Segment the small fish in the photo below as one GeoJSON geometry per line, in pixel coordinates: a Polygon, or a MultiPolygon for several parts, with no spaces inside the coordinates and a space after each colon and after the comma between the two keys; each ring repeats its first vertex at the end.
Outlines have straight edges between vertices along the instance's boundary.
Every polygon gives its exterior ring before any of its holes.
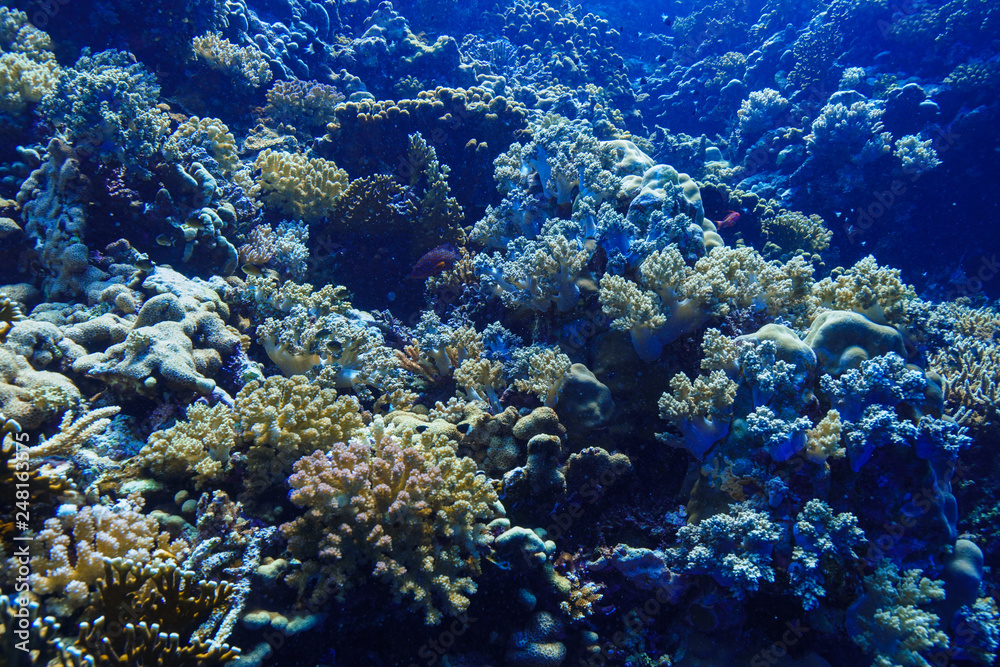
{"type": "Polygon", "coordinates": [[[424,279],[451,269],[461,256],[453,244],[442,244],[430,250],[416,261],[408,278],[417,279],[424,279]]]}
{"type": "Polygon", "coordinates": [[[174,245],[173,239],[165,234],[161,234],[156,237],[156,243],[162,246],[170,246],[174,245]]]}
{"type": "Polygon", "coordinates": [[[249,276],[262,276],[262,271],[259,267],[255,265],[250,263],[246,263],[240,267],[243,272],[249,276]]]}
{"type": "Polygon", "coordinates": [[[135,265],[138,270],[148,272],[153,270],[154,264],[146,255],[142,255],[136,260],[135,265]]]}
{"type": "Polygon", "coordinates": [[[718,229],[723,229],[732,227],[741,219],[741,214],[736,211],[728,211],[723,219],[715,222],[718,229]]]}

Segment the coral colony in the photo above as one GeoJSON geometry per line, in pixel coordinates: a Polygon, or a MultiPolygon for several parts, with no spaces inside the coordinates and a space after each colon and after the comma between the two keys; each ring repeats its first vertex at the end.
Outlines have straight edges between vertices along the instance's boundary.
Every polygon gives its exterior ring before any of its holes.
{"type": "Polygon", "coordinates": [[[1000,5],[989,0],[661,3],[605,0],[554,5],[518,0],[288,0],[8,1],[0,14],[0,667],[431,667],[991,667],[1000,647],[1000,323],[995,190],[1000,178],[1000,5]]]}

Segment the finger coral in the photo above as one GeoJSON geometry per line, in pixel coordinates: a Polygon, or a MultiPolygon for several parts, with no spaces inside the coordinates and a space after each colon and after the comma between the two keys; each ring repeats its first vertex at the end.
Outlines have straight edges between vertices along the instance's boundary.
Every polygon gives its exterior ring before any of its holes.
{"type": "Polygon", "coordinates": [[[423,614],[427,625],[439,624],[443,615],[463,613],[477,587],[473,579],[479,572],[478,542],[482,523],[493,518],[496,496],[486,479],[476,475],[473,461],[455,457],[455,443],[439,436],[420,436],[408,430],[397,433],[376,418],[369,431],[298,460],[289,481],[291,502],[308,510],[303,516],[281,526],[291,552],[304,561],[303,570],[288,577],[304,595],[312,577],[319,576],[319,583],[310,584],[322,595],[324,581],[335,585],[341,599],[348,594],[357,574],[369,573],[388,584],[397,599],[409,599],[423,614]]]}
{"type": "Polygon", "coordinates": [[[300,375],[287,378],[272,376],[262,381],[252,381],[246,384],[235,397],[235,414],[244,440],[250,443],[248,457],[252,479],[262,479],[266,485],[274,478],[282,479],[289,474],[295,461],[311,452],[324,449],[336,442],[347,442],[362,426],[359,403],[354,396],[339,396],[333,388],[321,388],[300,375]]]}
{"type": "Polygon", "coordinates": [[[140,500],[120,500],[116,505],[62,506],[56,517],[47,520],[35,539],[36,548],[31,559],[31,584],[35,592],[46,597],[46,607],[57,616],[66,616],[91,602],[96,584],[104,573],[104,559],[120,557],[136,562],[156,565],[163,560],[154,554],[159,550],[179,555],[187,546],[186,541],[173,539],[167,532],[161,530],[156,518],[141,512],[143,504],[140,500]]]}
{"type": "Polygon", "coordinates": [[[258,156],[253,165],[256,174],[256,190],[253,194],[259,194],[267,205],[288,216],[308,222],[312,222],[326,216],[349,183],[348,175],[333,162],[319,158],[308,158],[302,154],[265,149],[258,156]]]}

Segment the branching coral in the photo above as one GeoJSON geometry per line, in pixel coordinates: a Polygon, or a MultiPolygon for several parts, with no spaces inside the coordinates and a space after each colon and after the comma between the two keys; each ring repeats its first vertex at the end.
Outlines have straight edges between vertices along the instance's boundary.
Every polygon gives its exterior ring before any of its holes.
{"type": "Polygon", "coordinates": [[[158,106],[159,88],[155,76],[142,65],[130,60],[130,54],[120,51],[104,51],[92,56],[84,55],[69,69],[65,69],[56,87],[43,98],[41,105],[48,117],[65,126],[67,139],[79,150],[95,155],[103,161],[116,161],[130,170],[147,176],[169,131],[169,118],[158,106]]]}
{"type": "Polygon", "coordinates": [[[252,167],[257,172],[256,189],[252,194],[262,196],[265,202],[285,215],[311,222],[325,217],[348,185],[349,179],[347,173],[331,161],[320,158],[309,158],[302,154],[266,149],[258,155],[252,167]]]}
{"type": "Polygon", "coordinates": [[[476,257],[476,267],[486,285],[511,308],[524,308],[545,312],[552,310],[565,312],[575,308],[579,298],[579,289],[577,281],[589,258],[590,252],[582,241],[561,235],[551,234],[543,236],[537,241],[528,241],[522,237],[510,243],[506,259],[482,254],[476,257]]]}
{"type": "Polygon", "coordinates": [[[781,211],[776,216],[763,218],[761,222],[761,231],[767,241],[762,253],[767,257],[787,259],[796,254],[804,254],[810,257],[816,257],[829,248],[833,233],[825,225],[821,216],[813,214],[809,216],[796,212],[781,211]]]}
{"type": "Polygon", "coordinates": [[[305,374],[311,371],[326,370],[327,375],[337,388],[352,388],[356,391],[365,391],[367,386],[387,391],[397,388],[402,381],[403,370],[398,357],[386,346],[378,329],[362,320],[334,313],[315,317],[303,305],[292,306],[288,315],[281,319],[268,318],[256,331],[269,357],[286,376],[305,374]]]}
{"type": "Polygon", "coordinates": [[[986,428],[997,423],[997,407],[1000,403],[1000,381],[997,376],[1000,365],[1000,346],[973,338],[962,336],[946,347],[938,351],[931,360],[931,368],[945,379],[945,395],[948,406],[961,424],[977,429],[986,428]]]}
{"type": "Polygon", "coordinates": [[[307,514],[281,526],[292,553],[304,560],[303,570],[288,577],[303,595],[312,575],[321,577],[315,593],[324,595],[324,581],[336,585],[341,599],[348,593],[356,576],[368,572],[391,585],[396,599],[410,598],[429,624],[438,624],[444,614],[463,613],[477,587],[473,579],[479,572],[478,542],[483,521],[493,518],[496,496],[486,479],[476,475],[474,461],[455,457],[455,443],[441,436],[418,435],[406,429],[397,434],[376,418],[368,433],[333,445],[326,454],[320,450],[298,461],[290,481],[292,502],[307,509],[307,514]]]}
{"type": "Polygon", "coordinates": [[[83,445],[91,438],[103,433],[111,422],[111,418],[115,416],[121,409],[117,406],[109,406],[84,413],[75,420],[73,410],[68,410],[64,413],[59,432],[47,439],[42,440],[36,445],[28,449],[29,455],[36,458],[52,456],[58,456],[72,458],[83,445]]]}
{"type": "Polygon", "coordinates": [[[926,667],[929,663],[924,654],[934,649],[948,649],[949,643],[947,635],[939,629],[939,616],[920,607],[926,604],[944,599],[945,593],[942,582],[921,577],[921,570],[911,570],[901,573],[894,563],[884,561],[873,574],[864,579],[865,593],[848,611],[847,627],[851,637],[861,649],[874,656],[877,667],[926,667]]]}
{"type": "Polygon", "coordinates": [[[344,96],[335,87],[313,81],[309,82],[294,79],[283,81],[277,81],[267,92],[267,106],[263,109],[269,117],[279,122],[309,131],[323,128],[333,120],[335,106],[344,100],[344,96]]]}
{"type": "Polygon", "coordinates": [[[231,409],[221,402],[211,408],[201,403],[192,404],[187,411],[187,420],[178,422],[168,429],[152,433],[138,458],[139,462],[148,468],[157,478],[182,479],[194,475],[193,482],[199,490],[209,483],[219,480],[226,469],[231,451],[236,444],[234,431],[235,421],[231,409]]]}
{"type": "Polygon", "coordinates": [[[192,38],[192,47],[195,55],[210,68],[222,72],[232,79],[237,85],[246,89],[258,88],[272,79],[272,73],[265,56],[256,46],[238,47],[222,37],[220,33],[210,33],[192,38]]]}
{"type": "MultiPolygon", "coordinates": [[[[359,402],[352,396],[339,396],[334,389],[320,387],[301,376],[286,378],[271,376],[262,381],[251,381],[242,388],[235,398],[235,412],[243,438],[251,444],[247,456],[250,463],[251,478],[266,487],[275,479],[282,479],[289,474],[295,461],[310,452],[325,449],[335,442],[344,442],[350,439],[362,425],[359,402]]],[[[259,493],[263,488],[250,489],[259,493]]]]}
{"type": "Polygon", "coordinates": [[[533,393],[546,407],[552,407],[556,403],[560,389],[565,381],[571,365],[569,357],[561,353],[555,348],[534,346],[517,351],[516,358],[520,360],[521,371],[517,373],[520,377],[515,380],[515,386],[521,391],[533,393]]]}
{"type": "Polygon", "coordinates": [[[876,404],[894,407],[904,402],[916,408],[924,401],[927,383],[921,371],[907,367],[903,359],[896,352],[861,361],[859,368],[849,370],[836,379],[826,374],[820,378],[820,384],[824,392],[845,421],[856,421],[866,407],[876,404]]]}
{"type": "Polygon", "coordinates": [[[164,562],[156,550],[163,550],[170,554],[180,554],[188,545],[182,540],[173,540],[167,532],[162,532],[156,519],[141,512],[142,500],[120,500],[113,506],[96,505],[83,507],[63,506],[56,518],[48,519],[35,539],[36,550],[31,559],[31,582],[33,592],[45,598],[47,608],[58,616],[66,616],[90,602],[95,585],[104,573],[104,558],[120,558],[153,565],[164,562]]]}
{"type": "Polygon", "coordinates": [[[636,351],[643,360],[650,361],[658,358],[663,345],[695,330],[712,318],[724,318],[734,310],[742,308],[764,308],[776,312],[809,310],[808,288],[813,271],[797,257],[785,265],[767,263],[753,248],[718,247],[696,261],[693,267],[687,265],[678,248],[672,243],[666,250],[652,252],[640,266],[638,286],[618,276],[606,275],[601,281],[600,299],[606,314],[615,318],[611,327],[629,331],[636,351]]]}

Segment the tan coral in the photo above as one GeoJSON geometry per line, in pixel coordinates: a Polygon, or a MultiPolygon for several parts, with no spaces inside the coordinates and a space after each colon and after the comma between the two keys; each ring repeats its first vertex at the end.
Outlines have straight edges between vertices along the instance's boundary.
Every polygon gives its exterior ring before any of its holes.
{"type": "Polygon", "coordinates": [[[968,337],[960,337],[949,346],[938,351],[931,359],[930,368],[945,380],[945,397],[949,410],[962,425],[978,429],[997,424],[997,407],[1000,403],[1000,345],[968,337]]]}
{"type": "Polygon", "coordinates": [[[117,406],[109,406],[87,412],[74,419],[74,414],[72,410],[68,410],[64,413],[59,431],[50,438],[42,440],[36,445],[28,448],[28,452],[31,457],[38,459],[51,456],[59,456],[71,459],[83,445],[91,438],[104,432],[114,416],[120,412],[121,408],[117,406]]]}
{"type": "Polygon", "coordinates": [[[250,474],[246,482],[251,491],[259,492],[276,480],[283,480],[291,471],[295,461],[309,453],[349,439],[363,425],[358,400],[352,396],[338,396],[336,390],[312,384],[303,376],[284,377],[270,376],[262,382],[254,380],[246,384],[236,396],[236,410],[243,439],[251,443],[247,456],[250,474]]]}
{"type": "Polygon", "coordinates": [[[240,162],[235,138],[226,124],[217,118],[201,118],[193,116],[178,126],[164,144],[163,152],[166,157],[175,160],[180,159],[184,151],[181,142],[191,142],[205,149],[219,164],[225,174],[232,174],[239,168],[240,162]]]}
{"type": "Polygon", "coordinates": [[[177,422],[170,428],[152,433],[137,460],[159,478],[169,480],[193,476],[195,487],[201,489],[211,482],[219,480],[226,468],[231,451],[235,446],[235,420],[231,409],[221,402],[212,407],[198,402],[188,407],[186,420],[177,422]]]}
{"type": "Polygon", "coordinates": [[[271,80],[272,73],[264,53],[254,45],[239,48],[219,33],[208,33],[192,38],[192,46],[195,56],[211,68],[224,73],[243,87],[252,89],[257,88],[271,80]]]}
{"type": "Polygon", "coordinates": [[[258,155],[253,167],[257,173],[256,186],[251,194],[262,197],[267,205],[286,215],[308,222],[316,221],[326,216],[347,187],[349,180],[347,173],[333,162],[320,158],[308,158],[302,154],[266,149],[258,155]]]}
{"type": "Polygon", "coordinates": [[[806,443],[802,453],[814,463],[822,463],[831,457],[836,459],[843,458],[846,454],[846,449],[840,446],[841,440],[842,428],[839,411],[830,409],[825,416],[811,429],[806,431],[806,443]]]}
{"type": "Polygon", "coordinates": [[[359,577],[369,573],[389,584],[397,600],[410,599],[429,625],[439,623],[444,613],[457,614],[467,610],[470,595],[477,589],[473,577],[479,573],[478,547],[484,522],[494,517],[497,498],[486,478],[477,475],[474,461],[456,456],[456,443],[441,435],[419,434],[410,429],[392,430],[376,417],[366,437],[356,437],[348,443],[336,443],[327,454],[318,451],[296,463],[290,482],[292,503],[308,508],[306,514],[280,528],[289,541],[289,551],[304,561],[303,568],[287,577],[302,592],[318,577],[315,594],[325,596],[326,584],[335,586],[339,597],[344,597],[359,577]]]}
{"type": "Polygon", "coordinates": [[[570,369],[571,363],[568,356],[559,352],[556,348],[543,348],[531,355],[529,361],[528,378],[515,380],[516,388],[521,391],[535,394],[545,407],[552,407],[558,399],[558,393],[564,382],[570,369]]]}
{"type": "Polygon", "coordinates": [[[169,534],[160,530],[156,519],[141,512],[143,504],[142,498],[136,497],[110,506],[96,505],[79,508],[69,507],[56,518],[48,519],[34,540],[30,580],[33,592],[44,598],[47,608],[57,616],[66,616],[91,601],[97,580],[104,574],[104,559],[116,557],[153,565],[163,562],[157,551],[162,549],[175,555],[183,554],[188,545],[182,540],[173,540],[169,534]]]}
{"type": "Polygon", "coordinates": [[[838,268],[831,272],[831,276],[820,281],[812,287],[813,294],[828,308],[839,310],[851,310],[863,314],[876,323],[896,326],[905,325],[906,302],[916,298],[913,288],[902,282],[899,270],[879,266],[873,256],[869,255],[849,269],[838,268]]]}

